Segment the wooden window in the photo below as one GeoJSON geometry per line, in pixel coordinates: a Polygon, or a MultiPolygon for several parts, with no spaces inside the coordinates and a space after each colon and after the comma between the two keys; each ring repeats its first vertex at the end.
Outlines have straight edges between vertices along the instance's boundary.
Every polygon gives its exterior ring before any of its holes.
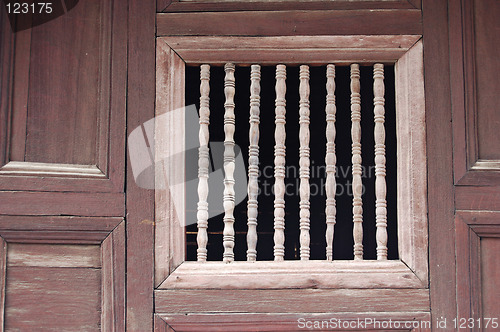
{"type": "MultiPolygon", "coordinates": [[[[157,99],[156,112],[159,116],[184,105],[185,65],[194,65],[235,63],[239,65],[275,65],[281,63],[292,65],[312,64],[319,65],[333,64],[338,65],[357,63],[365,64],[384,63],[395,64],[398,184],[398,236],[399,260],[375,261],[298,261],[277,263],[264,261],[227,263],[221,262],[185,262],[184,213],[179,213],[174,197],[184,197],[184,187],[178,186],[169,192],[165,189],[156,189],[156,206],[155,283],[161,289],[276,289],[303,288],[410,289],[417,291],[428,287],[427,274],[426,178],[422,44],[418,36],[401,35],[397,36],[336,36],[292,37],[165,37],[157,39],[157,99]],[[261,278],[252,277],[257,272],[261,278]],[[286,274],[294,277],[283,278],[286,274]]],[[[184,128],[182,124],[161,120],[155,123],[155,157],[158,162],[173,149],[184,146],[184,128]]],[[[177,167],[157,172],[180,172],[184,165],[177,167]]],[[[172,174],[157,174],[159,179],[172,174]]]]}

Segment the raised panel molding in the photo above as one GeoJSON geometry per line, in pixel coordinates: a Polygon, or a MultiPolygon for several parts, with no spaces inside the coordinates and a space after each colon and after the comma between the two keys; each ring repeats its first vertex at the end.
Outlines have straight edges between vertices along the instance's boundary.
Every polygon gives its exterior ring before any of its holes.
{"type": "Polygon", "coordinates": [[[1,89],[0,128],[5,135],[0,136],[0,190],[65,191],[96,192],[123,192],[124,187],[126,74],[127,34],[126,21],[120,18],[126,17],[127,10],[126,6],[113,5],[113,1],[100,1],[89,3],[81,3],[68,15],[34,28],[13,33],[7,20],[2,21],[1,89]],[[64,41],[77,37],[73,27],[60,32],[61,41],[57,43],[58,38],[49,41],[46,30],[78,25],[76,18],[78,7],[84,7],[79,10],[91,9],[98,12],[96,30],[89,31],[84,45],[73,45],[73,49],[63,49],[64,41]],[[54,78],[54,82],[46,82],[47,70],[43,64],[48,61],[43,55],[53,53],[72,61],[87,62],[92,65],[84,75],[72,75],[65,73],[54,78]],[[71,121],[64,118],[67,105],[72,105],[71,121]],[[68,87],[63,91],[55,90],[61,86],[68,87]],[[35,34],[42,35],[33,40],[35,34]],[[95,85],[87,83],[95,80],[95,85]]]}
{"type": "MultiPolygon", "coordinates": [[[[71,274],[66,273],[68,268],[83,267],[87,269],[77,276],[94,279],[97,275],[91,271],[100,269],[100,279],[94,284],[101,290],[95,290],[100,297],[100,303],[101,310],[95,313],[100,316],[99,326],[105,331],[125,331],[125,223],[123,218],[44,217],[0,216],[0,331],[8,327],[9,320],[5,321],[7,311],[11,315],[16,314],[11,307],[4,308],[5,303],[6,277],[9,278],[9,267],[15,267],[17,277],[20,269],[27,269],[33,273],[42,273],[42,269],[53,268],[55,275],[45,275],[40,279],[32,279],[51,283],[58,278],[68,278],[73,281],[71,274]],[[51,254],[62,251],[66,252],[67,257],[56,260],[50,258],[51,254]],[[96,245],[100,248],[97,252],[92,248],[96,245]],[[31,249],[35,250],[36,256],[30,254],[31,249]],[[7,256],[11,257],[7,265],[7,256]],[[9,248],[12,242],[12,253],[9,248]],[[41,251],[42,246],[47,249],[41,251]]],[[[14,324],[28,328],[32,324],[31,319],[24,322],[16,319],[14,324]]],[[[24,304],[28,310],[36,310],[36,304],[29,308],[29,301],[24,304]]],[[[59,298],[63,301],[77,301],[77,298],[59,298]]],[[[23,296],[30,296],[30,289],[26,289],[27,293],[23,296]]],[[[67,289],[66,295],[73,290],[67,289]]],[[[80,294],[75,288],[75,294],[80,294]]],[[[55,327],[59,323],[54,321],[55,327]]],[[[90,299],[87,295],[84,299],[90,299]]]]}
{"type": "MultiPolygon", "coordinates": [[[[482,265],[482,245],[485,238],[491,238],[500,241],[500,212],[486,212],[458,211],[455,220],[456,233],[457,273],[457,295],[458,317],[474,318],[476,320],[490,317],[484,315],[484,304],[490,307],[498,308],[500,304],[498,297],[491,299],[484,299],[484,282],[489,282],[494,284],[489,289],[498,289],[500,285],[498,276],[492,275],[482,275],[484,268],[482,265]]],[[[493,258],[491,251],[487,257],[493,258]]]]}
{"type": "MultiPolygon", "coordinates": [[[[484,32],[477,28],[478,21],[474,16],[477,9],[474,0],[449,1],[450,34],[449,45],[453,56],[450,57],[450,65],[453,124],[454,150],[454,177],[455,185],[473,186],[495,186],[500,185],[500,161],[496,155],[494,159],[484,159],[480,152],[481,147],[490,143],[494,150],[499,141],[491,130],[486,131],[481,127],[479,118],[482,113],[482,118],[488,117],[488,112],[495,112],[489,107],[481,107],[479,94],[490,93],[494,88],[496,81],[480,81],[479,71],[484,67],[488,70],[494,70],[486,64],[478,62],[478,45],[485,37],[481,36],[484,32]],[[480,132],[494,137],[480,137],[480,132]],[[489,87],[490,92],[484,90],[485,85],[489,87]]],[[[499,9],[498,2],[484,5],[494,11],[499,9]]],[[[490,44],[497,45],[493,40],[490,44]]],[[[492,54],[487,54],[491,57],[496,57],[492,54]]],[[[497,120],[490,117],[493,122],[497,120]]],[[[494,98],[492,95],[487,98],[494,98]]],[[[485,16],[485,12],[480,14],[485,16]]]]}

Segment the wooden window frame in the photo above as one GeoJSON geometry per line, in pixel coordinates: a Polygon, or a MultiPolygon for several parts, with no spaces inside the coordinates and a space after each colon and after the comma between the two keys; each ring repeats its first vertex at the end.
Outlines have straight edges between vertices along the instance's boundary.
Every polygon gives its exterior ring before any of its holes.
{"type": "MultiPolygon", "coordinates": [[[[204,36],[187,37],[179,36],[157,38],[157,73],[156,116],[155,131],[155,161],[159,162],[175,147],[184,146],[184,126],[177,122],[162,120],[158,116],[184,106],[185,66],[206,63],[220,65],[229,62],[245,65],[255,63],[272,65],[278,63],[323,65],[331,62],[338,65],[351,63],[370,64],[378,62],[395,64],[397,124],[398,192],[398,230],[399,260],[385,261],[307,261],[289,261],[278,264],[266,261],[225,263],[221,262],[184,262],[185,248],[184,222],[177,212],[172,197],[185,197],[184,187],[177,185],[173,191],[158,187],[155,191],[155,287],[162,290],[203,289],[393,289],[428,289],[427,236],[427,199],[425,120],[422,43],[419,35],[367,36],[222,37],[204,36]],[[259,273],[259,278],[254,278],[255,273],[259,273]]],[[[163,172],[176,172],[175,176],[184,176],[178,172],[185,166],[181,164],[171,170],[157,169],[157,179],[165,179],[163,172]]]]}

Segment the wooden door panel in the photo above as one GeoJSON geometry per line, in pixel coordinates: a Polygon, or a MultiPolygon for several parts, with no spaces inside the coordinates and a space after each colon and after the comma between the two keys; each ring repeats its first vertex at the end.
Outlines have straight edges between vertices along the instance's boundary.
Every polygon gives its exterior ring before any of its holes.
{"type": "Polygon", "coordinates": [[[126,6],[113,6],[113,1],[93,0],[79,3],[74,9],[55,19],[29,29],[13,33],[5,17],[2,24],[2,45],[11,52],[4,52],[2,59],[2,87],[5,93],[1,107],[3,134],[0,139],[3,152],[0,157],[0,189],[9,190],[76,191],[123,191],[125,126],[126,52],[126,24],[119,17],[126,15],[126,6]]]}
{"type": "Polygon", "coordinates": [[[453,55],[450,59],[451,71],[452,105],[454,132],[454,166],[455,184],[459,185],[480,186],[493,186],[500,185],[500,137],[497,132],[500,124],[500,113],[498,107],[500,100],[497,93],[500,87],[495,75],[500,69],[500,63],[497,56],[500,51],[499,27],[497,19],[500,14],[500,7],[496,1],[489,0],[485,1],[467,0],[460,2],[450,2],[450,50],[453,55]]]}
{"type": "Polygon", "coordinates": [[[63,330],[110,330],[123,331],[125,327],[125,227],[123,218],[97,218],[0,216],[0,275],[2,276],[0,286],[0,323],[4,323],[5,330],[30,330],[42,327],[63,330]]]}

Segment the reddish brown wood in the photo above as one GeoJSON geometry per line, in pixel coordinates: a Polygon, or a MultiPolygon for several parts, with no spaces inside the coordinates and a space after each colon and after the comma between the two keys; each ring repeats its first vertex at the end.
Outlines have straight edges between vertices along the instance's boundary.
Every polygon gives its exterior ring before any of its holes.
{"type": "Polygon", "coordinates": [[[490,238],[486,237],[481,240],[480,248],[481,284],[481,297],[482,301],[481,306],[482,312],[481,310],[482,317],[500,317],[500,263],[498,254],[500,251],[500,238],[490,238]]]}
{"type": "MultiPolygon", "coordinates": [[[[409,321],[424,322],[430,321],[430,313],[402,313],[398,312],[390,313],[380,313],[370,312],[368,313],[332,313],[310,314],[305,313],[297,314],[271,314],[267,313],[257,314],[242,314],[238,313],[224,314],[194,314],[190,315],[170,314],[158,315],[159,323],[166,327],[171,326],[173,330],[178,331],[260,331],[300,331],[305,329],[306,322],[310,322],[311,326],[317,321],[327,321],[329,325],[322,325],[326,328],[331,327],[328,331],[335,330],[341,330],[345,331],[346,329],[335,328],[335,322],[341,321],[345,321],[350,324],[353,321],[358,322],[358,318],[363,323],[367,318],[381,322],[385,322],[389,320],[401,322],[409,321]]],[[[362,330],[373,329],[373,325],[364,325],[362,330]]]]}
{"type": "Polygon", "coordinates": [[[64,215],[87,216],[125,216],[124,205],[124,194],[118,193],[81,193],[59,192],[50,193],[48,192],[24,192],[20,191],[12,192],[5,192],[0,192],[0,214],[7,215],[14,215],[18,214],[25,215],[64,215]]]}
{"type": "Polygon", "coordinates": [[[458,186],[455,190],[455,202],[457,210],[481,210],[500,211],[500,190],[496,187],[480,187],[458,186]]]}
{"type": "MultiPolygon", "coordinates": [[[[153,327],[153,294],[154,272],[154,194],[152,190],[141,189],[135,184],[130,166],[127,166],[127,240],[127,331],[150,331],[153,327]]],[[[156,2],[152,0],[129,0],[127,25],[134,28],[129,30],[128,45],[128,75],[127,84],[128,88],[127,109],[127,134],[146,121],[154,117],[155,97],[155,14],[156,2]]]]}
{"type": "Polygon", "coordinates": [[[433,319],[440,317],[457,317],[455,290],[456,286],[455,269],[454,217],[452,142],[451,114],[449,70],[448,18],[447,3],[443,1],[424,0],[422,5],[423,11],[425,89],[426,97],[427,166],[428,172],[428,195],[429,251],[430,286],[432,314],[433,319]]]}
{"type": "Polygon", "coordinates": [[[0,331],[2,332],[4,331],[5,303],[6,277],[7,259],[7,243],[4,239],[0,237],[0,331]]]}
{"type": "Polygon", "coordinates": [[[170,0],[156,0],[156,11],[158,12],[162,12],[174,1],[170,0]]]}
{"type": "Polygon", "coordinates": [[[8,267],[36,266],[37,267],[76,267],[97,268],[101,268],[101,263],[100,246],[96,245],[64,245],[58,244],[54,245],[48,244],[37,244],[15,243],[10,243],[7,256],[8,262],[8,267]]]}
{"type": "Polygon", "coordinates": [[[119,217],[101,218],[58,216],[45,216],[41,217],[27,216],[0,216],[0,232],[9,230],[12,231],[44,231],[56,233],[54,232],[64,231],[87,232],[105,232],[109,234],[123,219],[119,217]]]}
{"type": "Polygon", "coordinates": [[[67,164],[94,165],[101,171],[101,178],[97,179],[78,172],[70,179],[42,170],[27,175],[33,163],[27,163],[25,169],[14,172],[0,169],[1,189],[16,190],[95,191],[123,192],[125,124],[126,72],[126,22],[120,18],[126,14],[126,6],[112,6],[112,2],[100,1],[78,6],[60,19],[51,21],[32,30],[24,30],[16,34],[16,50],[13,76],[8,83],[13,89],[12,105],[4,109],[12,117],[10,132],[7,137],[6,148],[7,155],[2,165],[9,161],[47,162],[63,169],[67,164]],[[75,68],[85,68],[79,75],[75,75],[75,68]]]}
{"type": "Polygon", "coordinates": [[[163,9],[163,12],[192,12],[245,11],[295,10],[332,10],[375,9],[411,9],[418,8],[414,2],[418,4],[419,0],[368,1],[299,1],[295,2],[287,1],[254,1],[250,2],[238,1],[219,1],[215,0],[203,1],[186,1],[173,0],[169,6],[163,9]]]}
{"type": "Polygon", "coordinates": [[[8,159],[8,149],[10,133],[10,112],[12,101],[11,95],[12,93],[12,77],[14,65],[14,34],[11,29],[8,18],[4,10],[0,15],[0,99],[0,165],[4,165],[8,159]]]}
{"type": "Polygon", "coordinates": [[[102,308],[101,319],[101,328],[106,331],[125,331],[125,266],[125,222],[121,222],[103,242],[101,255],[102,265],[102,279],[101,288],[102,295],[101,304],[102,308]]]}
{"type": "Polygon", "coordinates": [[[101,273],[100,269],[78,268],[13,267],[9,267],[7,271],[8,281],[6,291],[5,330],[34,330],[43,327],[48,329],[63,330],[75,330],[100,331],[100,293],[101,273]]]}
{"type": "Polygon", "coordinates": [[[187,35],[254,36],[289,36],[312,35],[346,35],[363,34],[367,35],[384,34],[421,34],[422,30],[420,10],[411,9],[409,10],[357,10],[335,11],[305,11],[233,12],[196,13],[165,13],[157,14],[157,36],[187,35]]]}
{"type": "Polygon", "coordinates": [[[327,290],[323,289],[277,290],[237,290],[230,292],[223,290],[186,290],[155,290],[155,312],[160,313],[172,313],[179,314],[219,312],[224,313],[234,312],[247,313],[301,313],[305,312],[312,313],[335,312],[424,312],[430,311],[429,302],[429,291],[424,289],[335,289],[327,290]]]}

